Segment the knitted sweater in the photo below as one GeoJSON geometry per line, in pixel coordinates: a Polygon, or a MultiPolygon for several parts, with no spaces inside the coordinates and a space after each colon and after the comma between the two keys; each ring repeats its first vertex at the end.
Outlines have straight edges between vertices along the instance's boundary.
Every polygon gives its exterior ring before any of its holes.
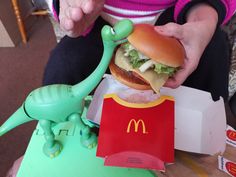
{"type": "MultiPolygon", "coordinates": [[[[101,16],[106,20],[112,24],[116,21],[123,18],[127,18],[131,19],[135,23],[147,23],[154,24],[159,16],[163,11],[169,7],[174,6],[175,10],[174,11],[174,18],[176,22],[181,24],[185,23],[185,16],[187,12],[190,8],[198,3],[205,2],[213,6],[217,10],[219,17],[219,24],[225,24],[233,15],[236,10],[236,0],[106,0],[101,16]]],[[[53,4],[54,14],[57,19],[59,12],[59,0],[53,0],[53,4]]]]}

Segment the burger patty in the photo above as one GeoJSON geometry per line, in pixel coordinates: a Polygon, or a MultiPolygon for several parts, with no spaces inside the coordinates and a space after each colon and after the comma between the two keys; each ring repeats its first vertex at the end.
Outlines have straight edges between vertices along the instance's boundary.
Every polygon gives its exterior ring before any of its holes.
{"type": "Polygon", "coordinates": [[[114,62],[114,57],[111,62],[109,67],[110,67],[111,70],[116,70],[117,75],[119,75],[125,77],[127,81],[128,81],[139,84],[144,85],[149,85],[148,82],[147,82],[143,79],[137,74],[132,71],[127,71],[124,69],[117,66],[114,62]]]}

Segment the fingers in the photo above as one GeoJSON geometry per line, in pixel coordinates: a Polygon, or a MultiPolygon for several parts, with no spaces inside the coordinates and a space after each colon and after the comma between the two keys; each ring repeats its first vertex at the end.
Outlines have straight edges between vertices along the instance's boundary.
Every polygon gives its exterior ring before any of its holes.
{"type": "Polygon", "coordinates": [[[64,18],[66,19],[61,20],[60,26],[61,26],[63,30],[68,31],[72,30],[74,27],[74,22],[70,19],[68,19],[64,18]]]}
{"type": "Polygon", "coordinates": [[[85,1],[82,1],[87,3],[83,3],[82,9],[85,14],[87,14],[91,13],[94,9],[95,8],[95,4],[94,0],[89,0],[85,1]]]}
{"type": "Polygon", "coordinates": [[[188,76],[187,72],[185,70],[181,70],[179,71],[172,77],[168,79],[164,86],[166,87],[175,88],[179,87],[184,82],[188,76]]]}
{"type": "Polygon", "coordinates": [[[60,13],[59,17],[61,24],[62,28],[66,30],[71,30],[74,26],[74,22],[77,22],[81,20],[84,16],[86,14],[90,13],[94,10],[95,6],[94,0],[85,0],[87,1],[81,0],[61,0],[60,3],[60,13]]]}
{"type": "MultiPolygon", "coordinates": [[[[192,65],[190,61],[189,60],[185,60],[185,62],[181,68],[181,69],[176,72],[174,76],[169,78],[165,84],[164,86],[172,88],[176,88],[180,86],[186,79],[190,74],[192,71],[192,65]]],[[[183,44],[182,42],[184,41],[184,31],[183,26],[175,23],[168,23],[162,26],[156,26],[155,29],[157,32],[161,34],[169,37],[173,37],[177,39],[183,44]]]]}
{"type": "Polygon", "coordinates": [[[167,23],[166,25],[160,26],[156,26],[155,29],[157,32],[163,35],[167,36],[174,37],[180,40],[183,39],[184,36],[182,35],[184,35],[182,26],[178,24],[174,23],[167,23]]]}
{"type": "Polygon", "coordinates": [[[175,73],[173,77],[170,77],[167,81],[164,86],[172,88],[176,88],[183,84],[184,82],[192,73],[196,69],[198,65],[198,61],[193,58],[191,60],[186,58],[184,63],[179,70],[175,73]]]}
{"type": "Polygon", "coordinates": [[[69,6],[74,8],[78,8],[82,10],[81,11],[85,14],[88,14],[92,12],[94,10],[95,6],[95,1],[93,0],[67,0],[69,6]]]}
{"type": "MultiPolygon", "coordinates": [[[[156,26],[155,29],[157,32],[163,35],[176,38],[180,40],[184,38],[183,33],[183,31],[182,26],[175,23],[167,23],[166,25],[160,26],[156,26]]],[[[174,76],[168,79],[164,86],[172,88],[176,88],[178,87],[185,81],[189,74],[188,67],[184,64],[181,69],[176,72],[174,76]]]]}
{"type": "Polygon", "coordinates": [[[60,8],[60,12],[59,16],[60,24],[61,27],[65,32],[68,36],[73,37],[75,36],[74,33],[75,24],[81,20],[83,18],[84,14],[81,8],[77,8],[70,5],[72,4],[68,3],[72,1],[61,0],[63,1],[60,1],[61,5],[60,8]]]}
{"type": "Polygon", "coordinates": [[[83,33],[95,20],[99,15],[104,3],[104,0],[60,0],[60,12],[59,16],[60,24],[61,28],[65,31],[68,36],[73,37],[77,37],[83,33]]]}
{"type": "Polygon", "coordinates": [[[67,13],[67,17],[71,19],[71,20],[76,22],[82,19],[84,15],[81,9],[80,8],[76,8],[70,7],[67,9],[66,15],[67,13]]]}
{"type": "MultiPolygon", "coordinates": [[[[202,54],[206,46],[204,42],[205,38],[201,37],[202,31],[199,35],[199,30],[196,29],[196,23],[187,23],[183,25],[179,25],[174,23],[169,23],[167,24],[162,26],[158,26],[154,29],[159,33],[168,36],[177,38],[182,44],[185,50],[185,56],[186,58],[184,63],[180,70],[176,73],[173,77],[169,78],[165,85],[166,86],[172,88],[176,88],[182,84],[183,84],[186,79],[191,75],[193,71],[195,71],[197,67],[202,54]]],[[[198,28],[202,26],[198,24],[198,28]]]]}
{"type": "Polygon", "coordinates": [[[59,18],[60,22],[60,25],[63,30],[68,31],[72,30],[74,27],[74,22],[71,18],[70,15],[70,11],[69,13],[68,9],[64,9],[64,11],[62,14],[61,12],[59,18]]]}

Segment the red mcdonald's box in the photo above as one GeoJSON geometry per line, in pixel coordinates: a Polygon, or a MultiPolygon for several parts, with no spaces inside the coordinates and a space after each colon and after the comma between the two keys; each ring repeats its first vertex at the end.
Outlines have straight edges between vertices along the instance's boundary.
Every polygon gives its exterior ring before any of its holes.
{"type": "Polygon", "coordinates": [[[174,163],[174,101],[173,97],[167,96],[162,96],[158,99],[148,103],[130,103],[121,99],[115,94],[108,94],[104,96],[101,121],[98,141],[97,156],[101,157],[105,159],[105,165],[112,166],[142,168],[153,169],[164,171],[165,169],[165,163],[174,163]]]}

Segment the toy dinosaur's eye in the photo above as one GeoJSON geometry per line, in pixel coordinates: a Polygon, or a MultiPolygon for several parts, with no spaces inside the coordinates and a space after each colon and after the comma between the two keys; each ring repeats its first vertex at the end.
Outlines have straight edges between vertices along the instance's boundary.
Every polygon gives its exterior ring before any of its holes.
{"type": "Polygon", "coordinates": [[[116,34],[114,29],[112,28],[111,27],[111,32],[114,36],[116,34]]]}

